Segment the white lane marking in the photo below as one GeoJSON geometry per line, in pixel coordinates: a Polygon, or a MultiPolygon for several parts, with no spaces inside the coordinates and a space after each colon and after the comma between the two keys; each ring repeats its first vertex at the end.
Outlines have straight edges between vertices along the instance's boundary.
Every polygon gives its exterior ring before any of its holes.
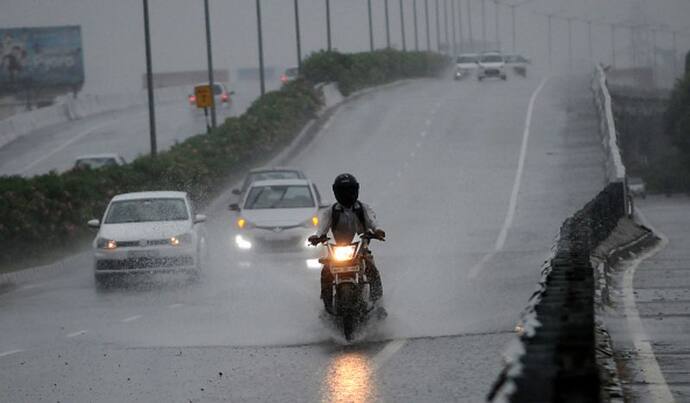
{"type": "Polygon", "coordinates": [[[379,369],[396,353],[407,343],[407,340],[402,339],[398,340],[394,340],[387,343],[382,350],[377,353],[372,359],[372,369],[375,371],[379,369]]]}
{"type": "Polygon", "coordinates": [[[173,309],[179,308],[180,307],[184,305],[180,303],[176,303],[168,305],[168,308],[173,309]]]}
{"type": "Polygon", "coordinates": [[[41,286],[42,284],[38,283],[40,284],[31,284],[25,285],[19,288],[21,290],[28,290],[36,288],[41,286]]]}
{"type": "Polygon", "coordinates": [[[528,144],[531,128],[533,112],[537,97],[549,79],[549,77],[545,77],[540,83],[531,96],[528,106],[525,122],[518,165],[512,190],[508,209],[501,229],[493,250],[483,258],[469,271],[469,278],[475,278],[490,259],[504,247],[508,232],[513,222],[517,206],[517,201],[521,184],[528,147],[528,144]]]}
{"type": "Polygon", "coordinates": [[[141,315],[134,315],[132,316],[131,316],[121,320],[122,323],[126,323],[134,321],[139,319],[143,316],[141,315]]]}
{"type": "Polygon", "coordinates": [[[15,350],[11,350],[0,353],[0,357],[4,357],[18,353],[25,351],[22,349],[13,349],[15,350]]]}
{"type": "Polygon", "coordinates": [[[76,142],[86,136],[109,125],[113,123],[112,121],[109,121],[100,125],[95,126],[83,131],[64,143],[53,149],[39,158],[33,161],[22,169],[21,172],[23,174],[42,162],[76,142]]]}
{"type": "Polygon", "coordinates": [[[634,277],[637,269],[643,261],[656,255],[667,246],[669,241],[666,235],[650,226],[640,209],[635,209],[643,224],[651,229],[662,240],[657,246],[636,258],[625,271],[623,281],[623,290],[624,310],[630,332],[635,349],[636,363],[641,370],[640,375],[654,401],[663,402],[675,402],[672,394],[665,379],[655,356],[648,337],[636,306],[634,286],[634,277]]]}
{"type": "Polygon", "coordinates": [[[75,331],[77,332],[70,333],[65,336],[68,338],[72,338],[86,334],[88,332],[85,330],[81,330],[79,331],[75,331]]]}

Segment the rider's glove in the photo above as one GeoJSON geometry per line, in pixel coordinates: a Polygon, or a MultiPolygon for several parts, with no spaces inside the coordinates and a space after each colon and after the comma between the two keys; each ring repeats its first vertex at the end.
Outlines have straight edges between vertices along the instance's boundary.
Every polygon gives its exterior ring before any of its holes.
{"type": "Polygon", "coordinates": [[[381,239],[385,239],[386,235],[385,231],[381,229],[376,229],[374,232],[377,238],[381,239]]]}
{"type": "Polygon", "coordinates": [[[315,246],[319,244],[322,240],[322,237],[317,235],[313,235],[308,238],[308,242],[312,245],[315,246]]]}

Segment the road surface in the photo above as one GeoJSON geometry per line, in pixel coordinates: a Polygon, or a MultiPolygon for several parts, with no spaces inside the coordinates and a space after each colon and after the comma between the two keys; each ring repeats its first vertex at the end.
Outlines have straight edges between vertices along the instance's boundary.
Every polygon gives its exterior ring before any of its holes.
{"type": "Polygon", "coordinates": [[[266,255],[251,261],[231,249],[233,216],[226,210],[210,211],[212,265],[199,283],[190,284],[166,278],[98,293],[94,288],[89,255],[77,255],[62,262],[51,275],[18,285],[0,294],[0,368],[3,400],[22,401],[340,401],[482,401],[501,368],[501,354],[532,291],[563,219],[578,209],[604,186],[604,172],[596,114],[585,76],[569,83],[561,77],[546,79],[535,74],[526,79],[511,76],[507,82],[439,79],[426,79],[371,93],[340,108],[310,145],[294,161],[326,194],[335,175],[348,170],[361,180],[361,199],[373,205],[389,240],[372,246],[382,273],[387,319],[370,322],[353,345],[346,345],[336,329],[323,315],[319,295],[319,271],[308,268],[302,255],[266,255]]]}

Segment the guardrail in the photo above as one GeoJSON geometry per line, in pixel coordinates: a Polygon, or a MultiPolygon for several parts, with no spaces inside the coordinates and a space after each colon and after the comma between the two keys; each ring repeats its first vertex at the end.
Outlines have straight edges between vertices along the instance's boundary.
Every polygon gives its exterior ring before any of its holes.
{"type": "Polygon", "coordinates": [[[596,358],[594,311],[594,272],[590,259],[593,250],[609,236],[625,213],[624,206],[624,182],[610,184],[582,209],[563,223],[554,247],[554,254],[544,265],[538,289],[532,296],[517,328],[519,336],[506,355],[507,364],[488,396],[488,400],[494,402],[600,402],[600,381],[596,358]]]}

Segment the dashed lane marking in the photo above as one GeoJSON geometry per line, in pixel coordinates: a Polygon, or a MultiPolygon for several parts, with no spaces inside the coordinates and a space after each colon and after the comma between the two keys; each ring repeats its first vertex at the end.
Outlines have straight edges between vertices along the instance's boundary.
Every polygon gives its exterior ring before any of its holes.
{"type": "Polygon", "coordinates": [[[143,316],[141,315],[134,315],[132,316],[131,316],[121,320],[122,323],[126,323],[134,321],[139,319],[143,316]]]}
{"type": "Polygon", "coordinates": [[[501,229],[493,250],[481,259],[469,272],[469,278],[476,278],[487,262],[503,249],[507,236],[509,230],[512,225],[516,211],[518,195],[520,190],[525,163],[526,156],[528,148],[528,144],[531,128],[533,112],[537,97],[550,77],[546,77],[540,83],[533,93],[529,101],[518,163],[508,209],[501,229]]]}
{"type": "Polygon", "coordinates": [[[70,333],[65,336],[68,338],[72,338],[86,334],[88,332],[85,330],[81,330],[79,331],[75,331],[77,332],[70,333]]]}
{"type": "Polygon", "coordinates": [[[11,350],[3,352],[0,353],[0,357],[4,357],[19,353],[25,351],[22,349],[13,349],[15,350],[11,350]]]}

